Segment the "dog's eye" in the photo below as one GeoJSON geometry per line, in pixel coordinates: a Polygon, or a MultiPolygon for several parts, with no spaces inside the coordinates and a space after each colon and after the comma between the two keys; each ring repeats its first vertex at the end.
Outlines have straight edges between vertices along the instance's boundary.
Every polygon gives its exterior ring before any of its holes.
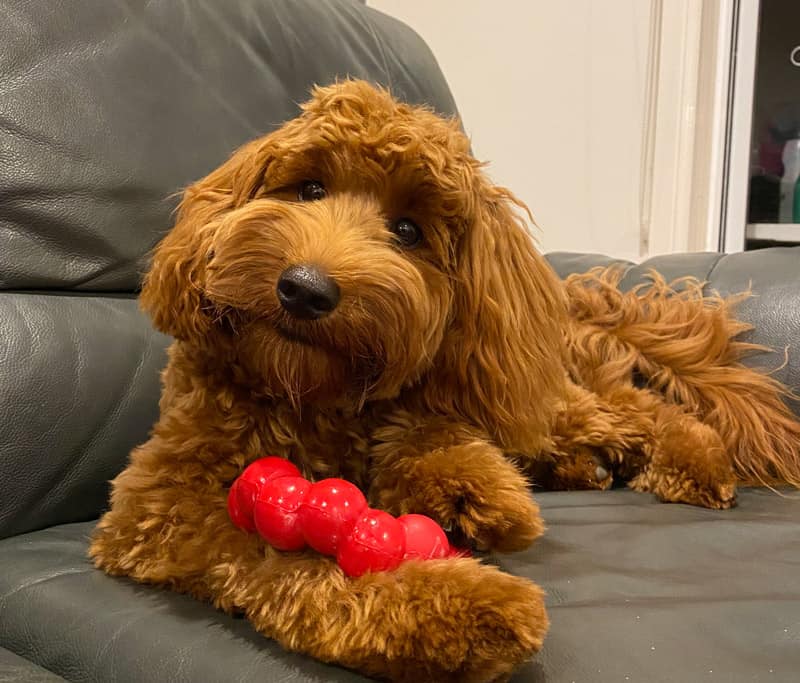
{"type": "Polygon", "coordinates": [[[408,248],[412,248],[416,246],[421,242],[422,236],[420,228],[412,221],[406,218],[402,218],[394,222],[390,229],[395,236],[398,243],[402,246],[408,248]]]}
{"type": "Polygon", "coordinates": [[[323,199],[327,193],[322,183],[315,181],[304,181],[298,193],[298,199],[301,201],[315,201],[323,199]]]}

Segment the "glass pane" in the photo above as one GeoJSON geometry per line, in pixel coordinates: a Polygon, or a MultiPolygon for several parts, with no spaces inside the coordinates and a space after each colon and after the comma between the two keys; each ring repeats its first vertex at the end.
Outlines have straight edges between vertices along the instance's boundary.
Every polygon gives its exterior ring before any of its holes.
{"type": "Polygon", "coordinates": [[[751,243],[766,240],[774,242],[800,241],[800,220],[800,87],[800,0],[762,0],[760,12],[753,117],[753,135],[748,212],[748,248],[764,245],[751,243]]]}

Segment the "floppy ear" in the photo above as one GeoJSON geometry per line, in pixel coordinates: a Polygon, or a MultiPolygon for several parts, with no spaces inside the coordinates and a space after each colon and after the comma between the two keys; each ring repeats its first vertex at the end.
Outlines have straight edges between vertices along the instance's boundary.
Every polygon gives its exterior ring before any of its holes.
{"type": "Polygon", "coordinates": [[[462,237],[463,242],[459,248],[452,322],[441,346],[434,373],[426,387],[434,410],[454,411],[482,428],[504,449],[533,453],[546,446],[556,405],[563,395],[565,383],[562,336],[566,310],[561,284],[554,272],[534,248],[532,238],[514,209],[523,206],[504,188],[484,187],[476,199],[473,223],[462,237]]]}
{"type": "Polygon", "coordinates": [[[144,280],[140,300],[141,307],[150,315],[157,329],[178,339],[198,339],[207,335],[211,329],[214,312],[204,298],[203,291],[206,265],[212,254],[213,233],[219,221],[226,212],[245,203],[257,190],[263,181],[271,156],[270,137],[249,142],[237,150],[226,163],[186,189],[178,209],[176,224],[155,248],[149,270],[144,280]]]}

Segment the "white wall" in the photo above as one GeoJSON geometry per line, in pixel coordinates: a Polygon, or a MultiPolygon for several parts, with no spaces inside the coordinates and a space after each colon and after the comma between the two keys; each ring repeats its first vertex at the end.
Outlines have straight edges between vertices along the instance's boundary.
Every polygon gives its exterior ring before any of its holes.
{"type": "Polygon", "coordinates": [[[497,182],[509,187],[529,205],[541,229],[540,241],[543,251],[564,250],[596,252],[633,259],[639,259],[639,188],[651,0],[407,0],[367,0],[370,5],[407,23],[429,43],[452,89],[477,157],[491,161],[490,172],[497,182]]]}

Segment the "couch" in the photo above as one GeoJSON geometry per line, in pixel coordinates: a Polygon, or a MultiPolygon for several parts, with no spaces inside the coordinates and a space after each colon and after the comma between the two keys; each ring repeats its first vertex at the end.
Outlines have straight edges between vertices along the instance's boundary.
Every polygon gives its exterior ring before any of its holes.
{"type": "MultiPolygon", "coordinates": [[[[236,146],[294,116],[310,85],[350,74],[390,86],[399,97],[453,115],[456,106],[431,51],[408,27],[354,0],[137,0],[66,2],[0,1],[0,681],[186,682],[251,681],[294,683],[365,681],[358,674],[285,652],[239,620],[189,598],[101,574],[86,560],[87,536],[107,501],[108,481],[124,467],[130,449],[145,439],[157,413],[158,381],[169,339],[154,331],[137,307],[136,293],[150,250],[170,224],[178,190],[219,164],[236,146]]],[[[738,508],[723,513],[655,502],[650,496],[614,489],[609,492],[537,493],[549,530],[542,540],[527,552],[492,559],[507,570],[536,580],[547,589],[552,628],[542,654],[516,674],[512,681],[795,681],[800,675],[800,508],[797,497],[763,490],[742,491],[738,508]]],[[[693,274],[725,293],[752,286],[756,295],[741,306],[741,315],[756,326],[750,337],[778,350],[751,358],[792,386],[800,386],[800,249],[785,248],[733,255],[695,254],[669,256],[626,267],[623,288],[639,283],[651,267],[670,277],[693,274]]],[[[594,255],[551,254],[548,258],[561,276],[612,260],[594,255]]]]}

